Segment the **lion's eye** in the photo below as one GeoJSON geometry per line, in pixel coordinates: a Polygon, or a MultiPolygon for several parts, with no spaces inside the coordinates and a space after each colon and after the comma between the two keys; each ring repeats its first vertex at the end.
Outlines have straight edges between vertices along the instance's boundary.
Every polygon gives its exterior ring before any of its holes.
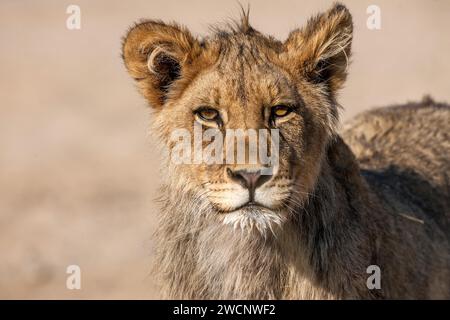
{"type": "Polygon", "coordinates": [[[292,109],[291,107],[283,105],[279,105],[272,107],[272,115],[274,118],[279,117],[284,117],[291,113],[292,109]]]}
{"type": "Polygon", "coordinates": [[[194,112],[201,120],[208,121],[214,121],[219,122],[220,120],[220,116],[218,111],[212,108],[206,107],[201,107],[194,112]]]}

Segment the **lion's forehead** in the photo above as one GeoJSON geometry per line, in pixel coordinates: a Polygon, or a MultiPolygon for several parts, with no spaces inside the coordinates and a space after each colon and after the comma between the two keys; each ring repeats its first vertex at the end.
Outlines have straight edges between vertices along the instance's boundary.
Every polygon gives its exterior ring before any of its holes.
{"type": "Polygon", "coordinates": [[[250,115],[252,111],[260,114],[262,106],[268,106],[287,101],[295,101],[296,94],[289,78],[289,75],[276,65],[269,61],[264,64],[251,64],[247,62],[243,58],[229,59],[225,62],[219,63],[201,73],[187,90],[186,95],[189,99],[198,105],[207,105],[219,108],[223,108],[239,116],[244,110],[246,115],[250,115]]]}

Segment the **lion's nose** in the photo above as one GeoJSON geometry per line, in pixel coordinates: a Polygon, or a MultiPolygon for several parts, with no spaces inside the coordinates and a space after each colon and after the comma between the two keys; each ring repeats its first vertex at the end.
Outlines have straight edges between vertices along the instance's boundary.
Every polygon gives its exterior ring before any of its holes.
{"type": "Polygon", "coordinates": [[[227,168],[227,173],[230,179],[240,184],[245,188],[249,189],[250,201],[251,203],[254,199],[255,190],[266,182],[270,180],[271,175],[262,175],[260,170],[232,170],[229,168],[227,168]]]}

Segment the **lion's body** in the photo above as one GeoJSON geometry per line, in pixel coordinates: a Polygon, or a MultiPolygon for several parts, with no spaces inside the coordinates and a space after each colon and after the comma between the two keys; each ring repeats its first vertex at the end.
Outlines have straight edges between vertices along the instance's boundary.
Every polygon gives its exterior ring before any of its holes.
{"type": "Polygon", "coordinates": [[[378,109],[361,114],[344,126],[342,136],[355,155],[360,165],[362,173],[374,191],[397,211],[420,220],[424,220],[437,225],[446,236],[450,237],[450,105],[436,103],[426,96],[421,102],[378,109]],[[403,203],[396,204],[391,200],[392,196],[403,203]]]}
{"type": "Polygon", "coordinates": [[[346,79],[353,30],[351,16],[344,6],[337,4],[328,11],[310,20],[305,28],[293,31],[284,43],[261,34],[248,24],[248,15],[244,15],[241,24],[226,30],[216,30],[215,34],[200,41],[183,28],[156,21],[145,21],[132,28],[124,42],[123,51],[126,67],[153,108],[152,129],[162,145],[174,151],[173,130],[181,128],[194,135],[196,126],[200,125],[204,133],[208,127],[228,137],[230,129],[279,131],[278,163],[272,166],[268,177],[261,174],[268,164],[260,162],[250,164],[230,163],[210,164],[203,162],[175,164],[167,157],[164,169],[165,182],[161,192],[161,211],[157,239],[156,265],[166,297],[200,299],[338,299],[361,298],[450,298],[449,217],[449,107],[426,100],[422,105],[398,107],[366,113],[358,117],[339,136],[337,92],[346,79]],[[367,286],[374,266],[381,272],[381,288],[367,286]]]}
{"type": "Polygon", "coordinates": [[[355,154],[360,166],[362,175],[377,198],[387,216],[385,221],[384,216],[378,217],[386,234],[391,240],[384,245],[383,251],[387,252],[384,285],[389,286],[388,297],[401,298],[450,298],[450,135],[450,106],[436,103],[427,97],[421,102],[379,109],[361,114],[344,127],[342,135],[355,154]]]}

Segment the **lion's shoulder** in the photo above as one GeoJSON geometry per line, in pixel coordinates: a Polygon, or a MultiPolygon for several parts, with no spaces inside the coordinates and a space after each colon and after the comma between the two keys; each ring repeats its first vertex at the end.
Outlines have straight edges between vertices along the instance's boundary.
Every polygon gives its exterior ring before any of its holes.
{"type": "Polygon", "coordinates": [[[434,102],[431,98],[427,97],[419,102],[376,109],[361,114],[345,124],[341,133],[342,137],[352,150],[360,164],[362,174],[374,190],[385,199],[396,198],[390,202],[396,206],[406,206],[416,212],[421,210],[425,216],[432,217],[446,230],[450,225],[450,168],[450,105],[434,102]]]}
{"type": "Polygon", "coordinates": [[[426,175],[449,172],[450,166],[450,105],[434,102],[430,97],[426,97],[420,102],[375,109],[361,114],[344,124],[341,135],[363,166],[374,167],[381,167],[394,164],[400,166],[422,171],[426,175]]]}

